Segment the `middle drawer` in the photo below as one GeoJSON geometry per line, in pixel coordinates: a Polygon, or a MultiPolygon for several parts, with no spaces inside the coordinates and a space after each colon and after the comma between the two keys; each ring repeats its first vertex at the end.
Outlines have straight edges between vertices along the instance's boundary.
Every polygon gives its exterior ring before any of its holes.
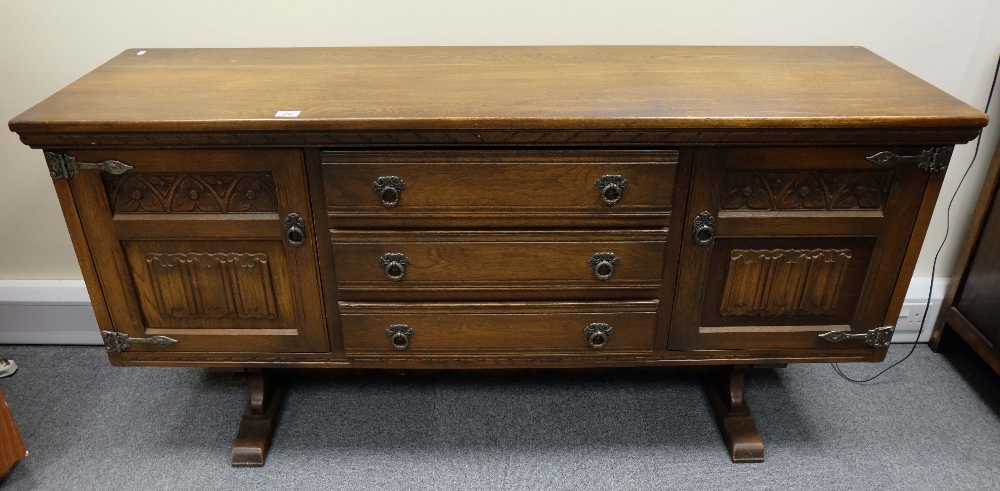
{"type": "Polygon", "coordinates": [[[662,279],[664,249],[668,233],[666,229],[640,230],[550,231],[377,231],[331,230],[338,289],[342,300],[362,299],[367,300],[412,298],[417,299],[450,299],[482,297],[488,292],[489,298],[515,298],[544,296],[554,298],[656,298],[662,279]]]}

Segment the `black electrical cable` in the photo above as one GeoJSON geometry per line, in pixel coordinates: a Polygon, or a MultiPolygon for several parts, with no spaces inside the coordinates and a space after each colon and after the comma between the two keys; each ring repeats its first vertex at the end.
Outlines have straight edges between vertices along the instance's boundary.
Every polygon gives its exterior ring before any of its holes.
{"type": "MultiPolygon", "coordinates": [[[[950,233],[951,215],[952,206],[978,155],[984,129],[980,129],[977,139],[974,154],[951,198],[948,205],[946,215],[946,228],[944,236],[935,254],[932,265],[930,284],[927,301],[918,331],[917,336],[909,351],[904,357],[872,376],[864,379],[854,379],[843,373],[837,363],[831,363],[831,367],[840,377],[853,383],[862,384],[873,380],[905,361],[914,353],[924,328],[932,300],[935,274],[939,256],[944,247],[950,233]]],[[[1000,58],[998,58],[997,64],[984,111],[988,113],[1000,71],[1000,58]]],[[[999,147],[996,151],[1000,151],[999,147]]]]}

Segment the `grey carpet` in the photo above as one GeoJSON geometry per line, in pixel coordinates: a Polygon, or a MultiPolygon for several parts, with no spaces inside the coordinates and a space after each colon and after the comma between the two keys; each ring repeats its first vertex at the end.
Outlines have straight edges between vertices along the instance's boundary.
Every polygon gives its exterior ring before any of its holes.
{"type": "MultiPolygon", "coordinates": [[[[841,381],[826,364],[755,370],[748,377],[748,398],[767,448],[765,464],[731,464],[696,375],[623,372],[588,374],[521,372],[505,376],[462,373],[415,374],[305,375],[295,380],[290,389],[266,468],[231,469],[227,456],[245,401],[245,389],[230,385],[226,375],[199,369],[111,368],[101,348],[0,346],[0,356],[16,359],[20,373],[0,383],[31,453],[3,487],[4,491],[26,490],[425,489],[656,489],[825,490],[1000,489],[1000,425],[997,377],[966,351],[944,357],[921,346],[908,362],[867,387],[841,381]]],[[[851,374],[871,373],[876,365],[845,365],[851,374]]],[[[889,359],[902,355],[909,345],[894,346],[889,359]]]]}

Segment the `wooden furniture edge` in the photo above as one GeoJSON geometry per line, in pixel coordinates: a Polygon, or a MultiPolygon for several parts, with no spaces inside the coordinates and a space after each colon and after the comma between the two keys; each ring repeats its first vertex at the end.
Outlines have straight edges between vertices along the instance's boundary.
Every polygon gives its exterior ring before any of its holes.
{"type": "MultiPolygon", "coordinates": [[[[78,261],[98,324],[104,326],[113,326],[108,306],[105,302],[105,294],[98,277],[96,267],[93,262],[91,251],[76,205],[70,184],[67,179],[53,179],[52,182],[55,189],[78,261]]],[[[108,351],[108,357],[113,366],[125,366],[121,352],[108,351]]]]}
{"type": "Polygon", "coordinates": [[[989,342],[972,324],[964,315],[953,306],[949,306],[946,310],[942,310],[934,331],[935,336],[932,340],[932,349],[938,353],[947,347],[944,339],[947,334],[942,332],[945,328],[949,328],[969,345],[995,372],[1000,373],[1000,357],[989,342]]]}
{"type": "MultiPolygon", "coordinates": [[[[984,182],[988,185],[981,190],[970,223],[972,227],[967,231],[959,250],[958,255],[940,312],[933,329],[929,344],[932,350],[939,351],[941,347],[940,341],[947,322],[945,313],[956,312],[965,321],[964,326],[971,329],[968,335],[978,335],[967,320],[954,307],[955,298],[963,284],[980,236],[986,225],[985,218],[990,210],[990,206],[1000,186],[1000,147],[993,154],[984,182]]],[[[968,341],[968,337],[962,332],[964,338],[968,341]]],[[[1000,368],[994,367],[999,373],[1000,368]]],[[[980,336],[980,341],[986,340],[980,336]]]]}
{"type": "Polygon", "coordinates": [[[816,145],[827,144],[850,145],[882,144],[891,146],[910,145],[946,145],[967,143],[978,135],[979,128],[894,128],[882,129],[762,128],[748,130],[707,128],[703,129],[598,129],[552,130],[529,129],[515,130],[435,130],[407,131],[401,130],[341,131],[175,132],[91,132],[87,133],[41,132],[24,129],[16,130],[23,144],[38,149],[107,148],[154,148],[161,149],[197,147],[201,148],[262,147],[359,147],[438,146],[459,147],[560,145],[565,146],[617,146],[682,145],[693,146],[716,145],[816,145]]]}
{"type": "MultiPolygon", "coordinates": [[[[938,199],[944,178],[944,174],[930,174],[923,198],[913,228],[915,232],[911,234],[897,280],[886,314],[883,325],[895,325],[898,321],[901,310],[926,237],[928,228],[938,199]]],[[[878,361],[884,360],[889,348],[879,348],[877,352],[878,361]]]]}
{"type": "MultiPolygon", "coordinates": [[[[658,298],[672,300],[661,304],[658,316],[653,349],[654,354],[662,354],[666,352],[672,316],[679,279],[677,274],[679,270],[683,240],[668,240],[664,250],[663,271],[658,298]],[[667,281],[671,276],[674,281],[667,281]]],[[[668,234],[679,234],[683,230],[687,215],[688,198],[691,191],[695,149],[687,148],[682,148],[679,155],[677,171],[674,180],[673,202],[670,209],[670,220],[668,230],[668,234]]]]}
{"type": "Polygon", "coordinates": [[[231,466],[236,467],[259,467],[265,464],[286,392],[285,382],[269,370],[263,369],[247,369],[246,385],[249,387],[248,402],[240,423],[231,451],[231,466]]]}

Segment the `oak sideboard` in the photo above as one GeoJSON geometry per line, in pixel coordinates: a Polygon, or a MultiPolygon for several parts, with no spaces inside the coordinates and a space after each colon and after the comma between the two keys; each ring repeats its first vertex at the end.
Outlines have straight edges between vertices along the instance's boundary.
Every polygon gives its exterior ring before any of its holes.
{"type": "Polygon", "coordinates": [[[884,359],[954,145],[970,141],[987,122],[987,116],[861,47],[757,47],[579,46],[254,49],[129,49],[9,122],[24,144],[43,150],[111,361],[115,365],[227,367],[247,370],[251,396],[232,451],[233,465],[263,465],[284,393],[273,370],[298,368],[455,369],[711,366],[705,385],[733,461],[761,461],[765,450],[743,393],[744,374],[752,365],[809,362],[877,362],[884,359]]]}

